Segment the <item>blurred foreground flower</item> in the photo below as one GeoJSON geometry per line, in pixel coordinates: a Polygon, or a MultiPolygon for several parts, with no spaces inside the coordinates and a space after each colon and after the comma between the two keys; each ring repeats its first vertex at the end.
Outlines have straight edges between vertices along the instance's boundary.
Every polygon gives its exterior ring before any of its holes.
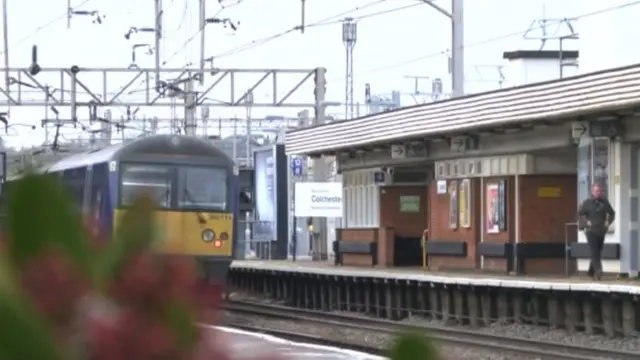
{"type": "Polygon", "coordinates": [[[192,258],[185,256],[156,255],[151,251],[154,225],[152,219],[154,204],[149,198],[140,198],[125,215],[114,237],[107,241],[101,239],[95,223],[81,220],[63,194],[57,180],[51,177],[29,175],[11,186],[5,209],[6,219],[0,264],[0,324],[0,353],[3,359],[118,360],[175,360],[235,359],[216,337],[216,332],[196,326],[204,313],[218,310],[224,286],[201,281],[192,258]]]}
{"type": "MultiPolygon", "coordinates": [[[[224,286],[200,280],[192,257],[154,254],[150,248],[155,238],[153,219],[154,204],[151,199],[143,197],[137,200],[124,216],[114,237],[105,241],[95,225],[81,220],[54,177],[29,175],[11,185],[5,207],[4,239],[1,243],[0,270],[0,359],[5,360],[126,360],[241,360],[245,354],[232,353],[228,342],[217,330],[200,327],[196,324],[219,310],[224,286]]],[[[419,357],[406,357],[411,351],[395,351],[394,360],[436,359],[421,347],[408,347],[421,353],[419,357]]],[[[246,349],[247,359],[276,360],[275,356],[263,355],[265,349],[246,349]]],[[[410,338],[395,348],[405,349],[416,339],[410,338]]]]}

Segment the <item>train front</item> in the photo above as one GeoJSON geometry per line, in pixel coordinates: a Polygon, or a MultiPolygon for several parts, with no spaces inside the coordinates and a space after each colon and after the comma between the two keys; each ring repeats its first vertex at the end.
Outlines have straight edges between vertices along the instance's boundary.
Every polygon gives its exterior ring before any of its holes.
{"type": "Polygon", "coordinates": [[[198,261],[207,278],[225,280],[231,262],[234,249],[234,235],[237,204],[237,174],[235,174],[233,162],[216,148],[202,140],[180,137],[172,137],[168,147],[160,147],[151,153],[147,151],[143,156],[135,156],[136,161],[122,160],[119,165],[119,206],[114,217],[115,222],[140,193],[151,194],[157,203],[157,221],[159,241],[157,247],[157,251],[168,254],[180,254],[194,256],[198,261]]]}

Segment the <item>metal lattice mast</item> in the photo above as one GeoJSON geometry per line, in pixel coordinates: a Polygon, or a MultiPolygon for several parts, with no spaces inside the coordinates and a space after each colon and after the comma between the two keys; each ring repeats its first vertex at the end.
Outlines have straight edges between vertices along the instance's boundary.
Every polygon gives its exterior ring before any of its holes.
{"type": "Polygon", "coordinates": [[[354,118],[354,98],[353,94],[354,90],[353,67],[353,53],[357,40],[357,25],[353,18],[346,18],[343,23],[342,28],[342,39],[346,49],[346,62],[345,107],[345,119],[350,119],[354,118]]]}
{"type": "Polygon", "coordinates": [[[161,76],[160,78],[161,60],[161,44],[163,28],[163,11],[162,0],[154,0],[155,25],[153,29],[155,37],[155,82],[156,90],[159,90],[160,86],[161,76]]]}
{"type": "Polygon", "coordinates": [[[247,93],[248,95],[244,101],[245,106],[246,122],[246,162],[247,166],[252,166],[253,153],[252,150],[252,120],[251,115],[254,98],[253,93],[250,89],[247,93]]]}

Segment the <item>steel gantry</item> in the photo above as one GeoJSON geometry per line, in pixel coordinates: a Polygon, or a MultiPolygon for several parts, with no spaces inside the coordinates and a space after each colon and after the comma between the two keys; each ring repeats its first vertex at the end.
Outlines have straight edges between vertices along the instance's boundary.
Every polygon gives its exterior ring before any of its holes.
{"type": "MultiPolygon", "coordinates": [[[[76,68],[42,68],[37,75],[32,75],[27,68],[12,68],[4,71],[9,74],[9,87],[0,87],[0,106],[45,106],[68,107],[95,105],[102,107],[121,106],[142,107],[175,106],[175,97],[184,98],[192,82],[199,81],[201,77],[200,69],[181,68],[160,70],[164,80],[157,87],[155,80],[156,68],[76,68]]],[[[264,101],[254,100],[252,107],[277,107],[316,108],[316,101],[305,102],[295,101],[291,98],[303,85],[312,82],[319,69],[212,69],[205,77],[201,92],[193,89],[196,105],[216,107],[246,107],[244,100],[267,82],[271,84],[269,100],[264,101]],[[225,87],[226,96],[219,96],[219,90],[215,99],[209,96],[213,91],[225,87]],[[279,85],[286,76],[288,84],[283,92],[279,85]]]]}

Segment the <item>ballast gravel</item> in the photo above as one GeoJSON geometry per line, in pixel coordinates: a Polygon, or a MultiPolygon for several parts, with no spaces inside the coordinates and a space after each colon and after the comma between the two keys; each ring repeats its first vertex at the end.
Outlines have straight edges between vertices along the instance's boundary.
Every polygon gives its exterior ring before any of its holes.
{"type": "MultiPolygon", "coordinates": [[[[225,313],[225,321],[228,326],[239,325],[244,325],[268,330],[269,329],[315,336],[323,339],[334,340],[384,349],[391,343],[393,337],[383,333],[351,329],[313,323],[307,323],[299,321],[281,320],[253,315],[244,315],[232,313],[225,313]]],[[[438,347],[443,360],[541,360],[536,357],[518,355],[513,353],[505,354],[499,354],[483,349],[444,345],[438,347]]],[[[271,304],[278,303],[271,300],[260,299],[234,293],[230,298],[234,300],[247,300],[271,304]]]]}
{"type": "MultiPolygon", "coordinates": [[[[392,341],[392,337],[388,335],[374,332],[355,330],[315,324],[306,323],[298,321],[277,320],[255,316],[248,316],[229,313],[225,317],[227,326],[240,325],[245,325],[258,328],[284,331],[315,336],[326,339],[352,343],[358,345],[365,345],[383,349],[392,341]]],[[[439,350],[443,360],[538,360],[537,358],[531,357],[519,356],[512,354],[495,354],[485,350],[474,348],[467,348],[447,346],[439,346],[439,350]]]]}
{"type": "MultiPolygon", "coordinates": [[[[508,337],[519,337],[541,341],[545,341],[578,346],[587,346],[595,348],[634,351],[640,352],[640,336],[610,338],[602,335],[592,335],[578,332],[571,335],[562,329],[555,329],[544,326],[539,326],[524,324],[496,323],[474,329],[479,332],[508,337]]],[[[264,318],[244,317],[246,321],[259,321],[260,323],[251,325],[268,327],[273,326],[278,330],[299,332],[320,331],[311,335],[326,336],[330,339],[335,337],[342,340],[347,339],[359,339],[366,345],[385,346],[390,340],[390,336],[382,334],[363,334],[361,330],[338,329],[326,326],[297,324],[291,321],[283,321],[264,318]],[[274,326],[283,326],[283,328],[278,328],[274,326]]],[[[511,360],[523,360],[536,359],[531,357],[516,357],[512,354],[505,355],[495,354],[477,349],[467,349],[449,346],[444,346],[442,354],[447,354],[446,359],[511,360]]],[[[444,325],[442,321],[428,319],[421,317],[411,317],[402,321],[407,324],[429,326],[440,326],[444,325]]],[[[275,303],[271,300],[267,300],[241,294],[233,294],[231,299],[255,301],[263,303],[275,303]]],[[[446,324],[452,328],[470,328],[463,326],[446,324]]]]}
{"type": "MultiPolygon", "coordinates": [[[[629,337],[611,338],[601,335],[591,335],[584,333],[569,334],[562,329],[553,329],[548,327],[523,324],[510,324],[497,322],[487,326],[474,329],[479,332],[495,335],[502,335],[506,337],[518,337],[541,341],[546,341],[578,346],[586,346],[595,348],[632,351],[640,351],[640,337],[629,337]]],[[[435,321],[417,317],[403,320],[404,323],[415,325],[443,325],[442,321],[435,321]]],[[[449,325],[448,327],[455,328],[469,328],[464,326],[449,325]]]]}

